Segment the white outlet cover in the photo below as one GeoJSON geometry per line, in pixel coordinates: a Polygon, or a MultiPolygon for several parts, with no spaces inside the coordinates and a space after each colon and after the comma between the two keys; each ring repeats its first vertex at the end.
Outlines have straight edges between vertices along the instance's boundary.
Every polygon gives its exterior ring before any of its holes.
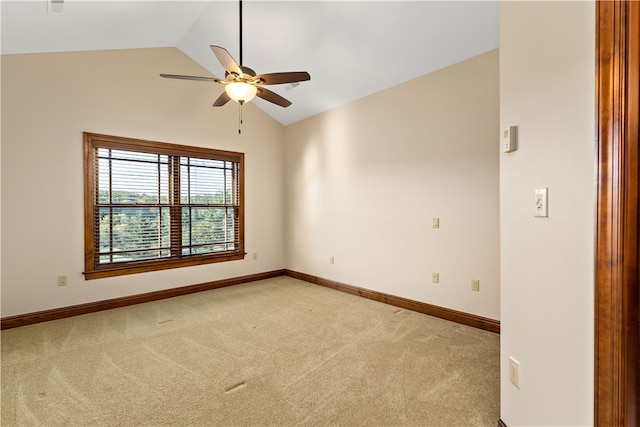
{"type": "Polygon", "coordinates": [[[538,188],[534,190],[534,217],[548,217],[548,186],[543,188],[538,188]]]}

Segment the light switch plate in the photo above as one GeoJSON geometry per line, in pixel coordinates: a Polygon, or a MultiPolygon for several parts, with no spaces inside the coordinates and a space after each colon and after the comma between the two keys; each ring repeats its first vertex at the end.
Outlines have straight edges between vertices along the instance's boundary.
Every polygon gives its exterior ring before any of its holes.
{"type": "Polygon", "coordinates": [[[510,380],[516,387],[520,388],[520,366],[519,362],[512,357],[509,357],[509,376],[510,380]]]}
{"type": "Polygon", "coordinates": [[[548,217],[548,186],[543,188],[539,188],[535,189],[534,194],[535,198],[534,199],[534,216],[539,217],[548,217]]]}
{"type": "Polygon", "coordinates": [[[505,153],[509,153],[517,150],[517,126],[509,126],[503,130],[502,137],[502,151],[505,153]]]}

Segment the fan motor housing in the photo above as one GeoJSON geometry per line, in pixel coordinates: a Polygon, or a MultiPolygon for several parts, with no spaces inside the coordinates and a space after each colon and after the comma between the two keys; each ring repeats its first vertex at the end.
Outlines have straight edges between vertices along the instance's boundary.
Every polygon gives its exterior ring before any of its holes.
{"type": "Polygon", "coordinates": [[[248,67],[243,66],[239,66],[243,74],[247,74],[251,76],[251,77],[255,77],[256,76],[256,72],[252,69],[248,67]]]}
{"type": "MultiPolygon", "coordinates": [[[[252,69],[248,67],[244,66],[239,66],[240,69],[244,76],[254,77],[256,76],[256,72],[252,69]]],[[[234,72],[230,73],[229,71],[225,71],[225,78],[227,78],[231,73],[235,78],[240,77],[234,72]]]]}

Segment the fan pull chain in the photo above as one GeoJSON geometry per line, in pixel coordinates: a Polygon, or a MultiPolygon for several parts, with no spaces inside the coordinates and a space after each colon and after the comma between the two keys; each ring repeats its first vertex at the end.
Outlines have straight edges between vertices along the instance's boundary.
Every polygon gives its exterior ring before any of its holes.
{"type": "Polygon", "coordinates": [[[243,113],[242,106],[244,105],[240,104],[239,105],[239,120],[238,129],[238,133],[241,134],[241,125],[243,124],[242,111],[243,113]]]}

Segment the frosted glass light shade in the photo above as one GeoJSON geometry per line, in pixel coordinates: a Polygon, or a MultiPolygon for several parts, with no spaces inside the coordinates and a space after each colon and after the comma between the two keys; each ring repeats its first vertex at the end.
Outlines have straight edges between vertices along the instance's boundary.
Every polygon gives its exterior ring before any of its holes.
{"type": "Polygon", "coordinates": [[[233,100],[242,104],[243,103],[251,101],[257,93],[257,87],[253,85],[247,83],[241,82],[234,82],[226,85],[225,90],[229,97],[233,100]]]}

